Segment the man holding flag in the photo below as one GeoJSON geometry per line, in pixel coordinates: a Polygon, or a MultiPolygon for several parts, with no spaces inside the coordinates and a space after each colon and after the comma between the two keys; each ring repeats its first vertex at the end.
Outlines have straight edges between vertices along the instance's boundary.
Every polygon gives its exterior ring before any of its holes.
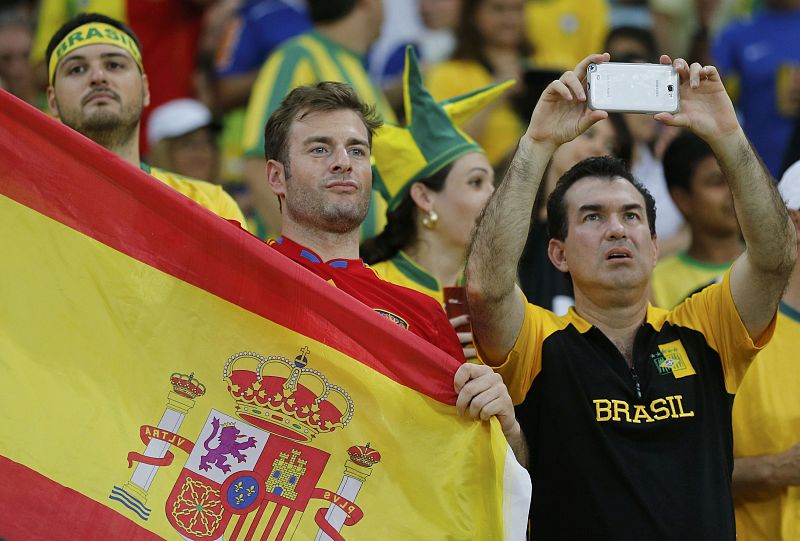
{"type": "MultiPolygon", "coordinates": [[[[372,108],[363,103],[349,85],[333,82],[295,88],[270,117],[265,128],[266,175],[268,184],[279,200],[281,210],[282,236],[269,244],[275,249],[357,299],[403,328],[418,335],[460,361],[464,360],[461,346],[452,326],[438,303],[427,296],[381,279],[359,259],[359,227],[367,215],[372,187],[370,155],[373,133],[381,124],[372,108]]],[[[500,377],[485,365],[463,364],[455,376],[459,411],[484,420],[496,414],[519,461],[525,463],[524,443],[508,392],[500,377]]]]}
{"type": "MultiPolygon", "coordinates": [[[[7,255],[0,270],[0,425],[9,437],[0,439],[0,537],[10,539],[188,539],[357,541],[387,530],[402,539],[522,539],[531,482],[516,461],[504,433],[516,428],[504,388],[484,371],[467,366],[437,346],[448,342],[436,329],[454,331],[414,297],[379,298],[379,284],[341,266],[354,257],[344,225],[356,221],[361,184],[369,191],[370,174],[354,164],[370,134],[355,112],[344,123],[336,110],[291,118],[286,160],[274,186],[286,185],[285,210],[296,209],[283,240],[308,245],[297,254],[312,273],[238,228],[229,226],[172,189],[114,158],[103,148],[0,91],[0,249],[7,255]],[[501,422],[477,423],[456,414],[459,409],[483,417],[497,413],[501,422]],[[302,134],[294,128],[324,128],[332,118],[334,130],[302,134]],[[372,288],[357,299],[349,294],[356,284],[372,288]],[[339,166],[322,167],[333,147],[339,166]],[[318,277],[329,259],[328,275],[336,288],[318,277]],[[334,210],[315,221],[312,210],[334,210]]],[[[125,101],[101,95],[114,114],[125,101]]]]}

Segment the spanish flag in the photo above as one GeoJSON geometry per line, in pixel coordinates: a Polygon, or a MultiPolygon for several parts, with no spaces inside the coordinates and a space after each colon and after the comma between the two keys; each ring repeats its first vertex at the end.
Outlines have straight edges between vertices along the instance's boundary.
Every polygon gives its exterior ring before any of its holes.
{"type": "Polygon", "coordinates": [[[523,537],[531,484],[513,457],[496,421],[485,423],[456,416],[453,379],[458,362],[272,250],[237,226],[220,218],[69,129],[0,90],[0,538],[6,541],[146,539],[233,540],[515,539],[523,537]]]}

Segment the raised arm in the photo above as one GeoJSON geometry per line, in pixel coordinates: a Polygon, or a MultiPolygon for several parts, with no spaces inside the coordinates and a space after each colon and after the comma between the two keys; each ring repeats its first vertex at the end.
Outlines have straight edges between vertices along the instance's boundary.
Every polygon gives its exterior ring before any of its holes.
{"type": "Polygon", "coordinates": [[[470,246],[466,272],[466,287],[474,338],[486,363],[496,366],[502,363],[518,336],[524,317],[524,298],[516,283],[517,268],[529,229],[531,214],[535,196],[547,165],[558,146],[575,138],[593,124],[608,115],[602,111],[591,111],[586,105],[584,82],[589,63],[608,61],[608,54],[589,56],[576,66],[575,70],[566,72],[546,88],[533,112],[529,126],[519,145],[505,178],[490,200],[483,213],[470,246]]]}
{"type": "MultiPolygon", "coordinates": [[[[681,76],[681,112],[677,114],[660,113],[654,117],[665,124],[688,128],[706,141],[711,147],[731,189],[737,215],[746,244],[746,250],[734,263],[731,273],[731,286],[734,303],[752,339],[758,339],[772,320],[782,293],[786,286],[796,258],[795,232],[774,181],[745,135],[736,117],[732,103],[724,88],[718,71],[712,66],[688,65],[684,59],[677,59],[673,64],[681,76]]],[[[660,61],[667,63],[671,60],[664,55],[660,61]]]]}
{"type": "Polygon", "coordinates": [[[749,457],[736,457],[734,461],[734,467],[732,479],[733,492],[735,497],[747,497],[758,491],[780,489],[790,486],[800,486],[800,442],[792,447],[780,453],[749,457]]]}

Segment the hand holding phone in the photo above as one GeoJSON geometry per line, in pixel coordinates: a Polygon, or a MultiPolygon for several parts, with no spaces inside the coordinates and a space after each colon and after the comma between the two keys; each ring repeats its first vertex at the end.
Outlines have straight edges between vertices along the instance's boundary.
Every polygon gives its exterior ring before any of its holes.
{"type": "Polygon", "coordinates": [[[675,113],[680,110],[679,77],[673,66],[668,64],[602,62],[589,64],[587,71],[587,83],[588,105],[591,109],[612,112],[647,113],[652,114],[663,112],[675,113]]]}

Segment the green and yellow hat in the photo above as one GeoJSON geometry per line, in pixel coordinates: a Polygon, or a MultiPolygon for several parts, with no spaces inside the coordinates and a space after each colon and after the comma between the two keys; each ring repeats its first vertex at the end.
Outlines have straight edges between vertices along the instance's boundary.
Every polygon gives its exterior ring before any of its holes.
{"type": "Polygon", "coordinates": [[[385,122],[377,131],[373,139],[373,184],[388,202],[389,211],[395,209],[402,200],[413,182],[429,177],[464,154],[484,151],[481,147],[458,127],[514,84],[514,80],[485,87],[467,94],[437,103],[423,85],[418,62],[412,48],[407,47],[403,80],[405,127],[385,122]]]}

